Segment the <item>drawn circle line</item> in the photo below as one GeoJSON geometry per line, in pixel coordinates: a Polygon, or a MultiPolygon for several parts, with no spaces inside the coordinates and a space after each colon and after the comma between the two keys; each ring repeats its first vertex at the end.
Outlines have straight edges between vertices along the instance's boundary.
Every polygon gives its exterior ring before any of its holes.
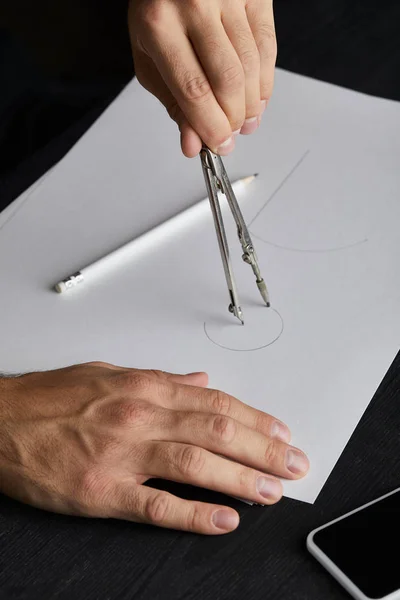
{"type": "Polygon", "coordinates": [[[251,235],[256,239],[266,244],[282,250],[285,250],[293,252],[314,253],[327,253],[341,251],[350,249],[368,242],[368,238],[356,241],[343,246],[326,248],[322,249],[310,248],[298,248],[286,246],[270,241],[260,237],[251,230],[251,235]]]}
{"type": "Polygon", "coordinates": [[[281,336],[284,330],[284,323],[283,319],[281,315],[277,309],[271,307],[269,309],[277,314],[280,320],[281,324],[281,328],[277,336],[272,340],[266,344],[260,346],[255,348],[247,348],[241,349],[235,348],[231,348],[215,341],[209,334],[207,330],[207,324],[208,323],[204,322],[204,332],[209,341],[220,348],[235,352],[252,352],[261,350],[266,348],[270,346],[276,342],[281,336]]]}

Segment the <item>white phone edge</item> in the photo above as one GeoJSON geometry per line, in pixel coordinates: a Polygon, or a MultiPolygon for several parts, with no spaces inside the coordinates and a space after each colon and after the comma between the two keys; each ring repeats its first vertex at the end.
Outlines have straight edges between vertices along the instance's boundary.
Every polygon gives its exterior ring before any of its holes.
{"type": "Polygon", "coordinates": [[[336,565],[314,542],[314,535],[319,531],[326,528],[331,525],[384,499],[396,493],[400,492],[400,487],[371,501],[323,525],[316,528],[309,533],[306,540],[307,549],[328,572],[357,600],[400,600],[400,590],[397,590],[385,596],[378,599],[367,596],[339,569],[336,565]]]}

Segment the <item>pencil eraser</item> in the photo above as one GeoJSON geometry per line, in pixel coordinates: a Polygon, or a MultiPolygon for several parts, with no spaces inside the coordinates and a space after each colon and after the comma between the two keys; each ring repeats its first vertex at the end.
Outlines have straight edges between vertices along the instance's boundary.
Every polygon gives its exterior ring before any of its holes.
{"type": "Polygon", "coordinates": [[[58,283],[55,286],[55,290],[59,293],[60,293],[64,292],[67,288],[66,284],[63,281],[58,283]]]}

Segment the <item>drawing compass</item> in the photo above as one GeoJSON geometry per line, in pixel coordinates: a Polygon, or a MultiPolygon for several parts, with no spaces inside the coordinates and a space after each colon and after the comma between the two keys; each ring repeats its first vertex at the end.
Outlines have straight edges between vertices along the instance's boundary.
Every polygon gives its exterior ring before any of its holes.
{"type": "Polygon", "coordinates": [[[241,309],[231,262],[228,243],[219,199],[219,192],[225,195],[237,227],[238,236],[243,252],[242,257],[243,261],[250,265],[256,278],[256,284],[267,307],[270,306],[269,296],[266,284],[261,275],[256,252],[226,171],[221,157],[213,153],[207,146],[203,146],[200,155],[201,162],[214,222],[230,298],[229,311],[244,324],[242,309],[241,309]]]}

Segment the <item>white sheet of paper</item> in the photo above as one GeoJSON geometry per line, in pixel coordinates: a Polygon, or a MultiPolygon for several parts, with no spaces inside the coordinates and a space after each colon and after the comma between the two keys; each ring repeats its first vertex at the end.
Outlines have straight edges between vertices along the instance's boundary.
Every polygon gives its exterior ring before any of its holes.
{"type": "Polygon", "coordinates": [[[155,368],[179,372],[207,370],[211,384],[285,421],[293,431],[293,443],[306,451],[312,463],[309,475],[302,481],[285,483],[285,495],[313,503],[399,348],[400,332],[400,201],[400,104],[376,99],[277,70],[275,93],[257,134],[239,139],[234,154],[224,161],[231,180],[259,171],[260,175],[240,202],[255,242],[261,268],[271,293],[272,310],[262,306],[251,269],[241,261],[240,247],[229,211],[224,212],[245,323],[242,328],[227,311],[228,297],[211,212],[170,236],[155,240],[154,247],[100,280],[85,284],[61,296],[50,289],[56,282],[206,196],[200,161],[181,157],[176,129],[160,104],[133,81],[62,161],[28,195],[18,200],[0,231],[0,369],[10,372],[53,368],[82,361],[103,360],[126,366],[155,368]]]}

